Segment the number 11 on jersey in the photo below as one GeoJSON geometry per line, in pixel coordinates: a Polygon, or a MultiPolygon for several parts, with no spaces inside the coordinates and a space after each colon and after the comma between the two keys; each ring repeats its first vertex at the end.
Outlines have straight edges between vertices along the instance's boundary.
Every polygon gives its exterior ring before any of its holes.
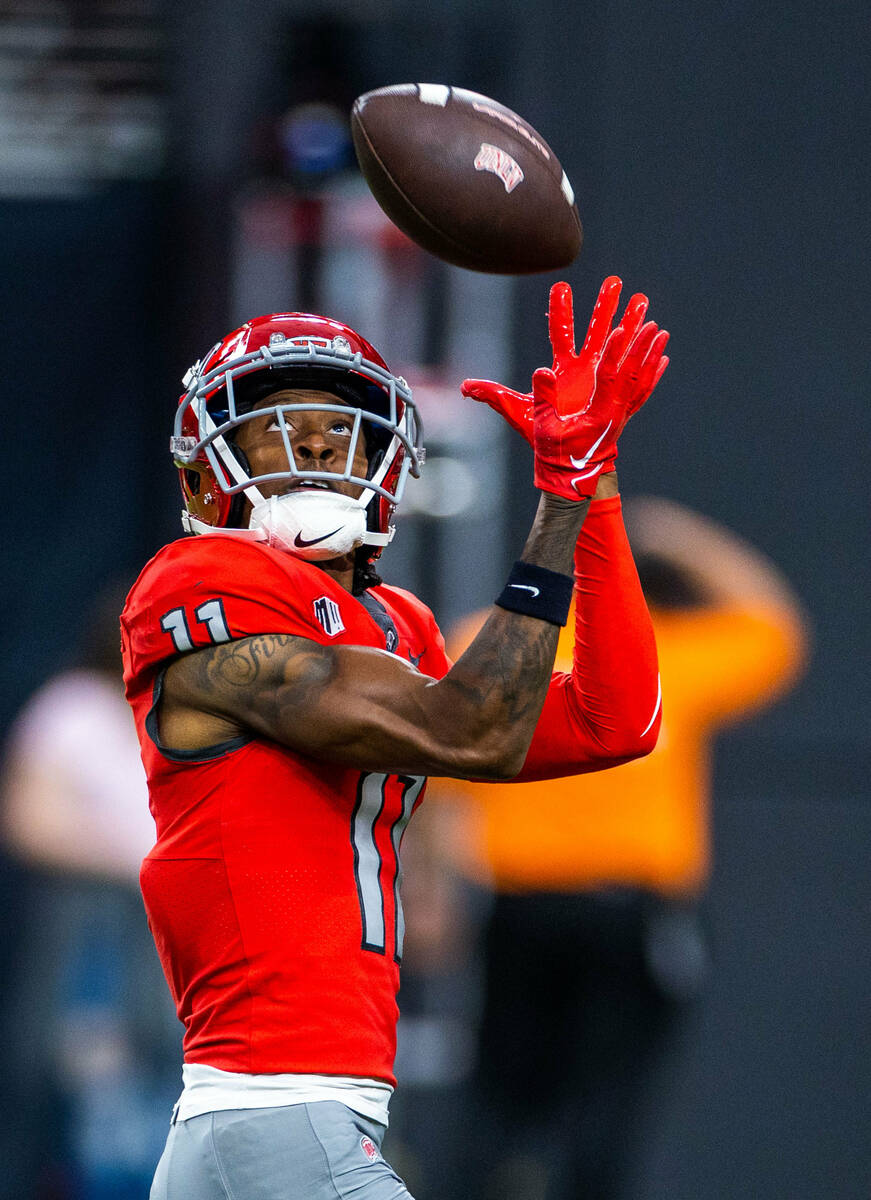
{"type": "MultiPolygon", "coordinates": [[[[216,644],[231,641],[222,599],[210,599],[199,605],[195,610],[196,621],[205,626],[212,643],[216,644]]],[[[183,653],[194,649],[194,644],[184,607],[180,606],[166,612],[160,619],[161,628],[171,636],[176,651],[183,653]]]]}
{"type": "Polygon", "coordinates": [[[386,774],[365,774],[360,777],[357,800],[352,817],[351,838],[354,855],[354,870],[362,922],[362,948],[380,954],[386,953],[385,886],[393,888],[395,918],[395,961],[401,962],[404,937],[404,922],[400,894],[402,875],[400,861],[400,842],[427,777],[404,776],[392,777],[386,774]],[[402,787],[401,807],[391,826],[389,836],[390,852],[388,870],[379,847],[378,830],[386,804],[388,782],[395,778],[402,787]]]}

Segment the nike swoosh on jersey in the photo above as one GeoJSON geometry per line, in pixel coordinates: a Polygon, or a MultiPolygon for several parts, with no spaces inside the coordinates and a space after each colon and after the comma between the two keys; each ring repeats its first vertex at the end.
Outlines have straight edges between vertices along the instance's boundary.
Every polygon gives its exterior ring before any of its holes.
{"type": "Polygon", "coordinates": [[[531,592],[533,596],[538,596],[540,593],[540,589],[531,585],[524,585],[510,584],[509,587],[521,590],[527,590],[531,592]]]}
{"type": "Polygon", "coordinates": [[[570,456],[571,465],[577,469],[581,469],[587,466],[591,457],[604,439],[611,427],[612,423],[610,420],[605,429],[597,440],[592,445],[584,457],[578,459],[573,456],[570,456]]]}
{"type": "Polygon", "coordinates": [[[335,530],[314,539],[302,539],[299,533],[294,537],[294,545],[301,548],[311,546],[323,541],[340,531],[341,526],[335,530]]]}

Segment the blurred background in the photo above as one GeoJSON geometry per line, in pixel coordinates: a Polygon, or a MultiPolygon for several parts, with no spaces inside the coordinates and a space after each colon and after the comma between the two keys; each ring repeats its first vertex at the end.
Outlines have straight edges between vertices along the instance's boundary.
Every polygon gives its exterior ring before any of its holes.
{"type": "MultiPolygon", "coordinates": [[[[587,237],[580,258],[566,271],[581,323],[607,273],[650,295],[654,319],[672,331],[670,370],[620,448],[624,496],[659,495],[732,531],[769,561],[793,610],[794,665],[766,708],[731,729],[713,723],[711,855],[692,885],[692,933],[672,948],[682,1017],[644,1075],[629,1151],[613,1194],[637,1199],[864,1198],[871,1193],[869,994],[869,710],[868,369],[869,11],[866,3],[601,3],[454,0],[424,9],[408,0],[322,1],[11,0],[0,7],[0,285],[5,341],[3,470],[14,504],[0,584],[6,650],[0,662],[0,724],[5,738],[0,896],[3,1047],[0,1197],[27,1200],[145,1196],[180,1081],[180,1040],[137,899],[136,872],[150,832],[113,661],[118,600],[155,549],[179,534],[180,497],[166,444],[183,371],[223,334],[253,314],[311,308],[352,324],[415,386],[430,450],[424,479],[410,483],[383,575],[418,592],[447,629],[493,599],[536,507],[528,450],[490,412],[458,397],[464,376],[493,377],[526,391],[533,368],[548,361],[545,311],[551,276],[508,280],[451,269],[416,250],[384,220],[356,170],[346,119],[355,95],[392,82],[445,81],[493,96],[525,116],[554,147],[574,187],[587,237]]],[[[472,1104],[486,983],[481,947],[498,887],[457,860],[457,812],[476,800],[434,789],[432,816],[408,850],[427,885],[409,884],[409,964],[392,1151],[419,1200],[441,1196],[440,1172],[479,1155],[483,1124],[439,1120],[472,1104]],[[461,914],[462,944],[424,923],[428,913],[461,914]]],[[[481,1194],[532,1200],[556,1194],[547,1156],[530,1150],[509,1177],[496,1169],[481,1194]]],[[[646,884],[602,878],[593,891],[646,893],[646,884]]]]}

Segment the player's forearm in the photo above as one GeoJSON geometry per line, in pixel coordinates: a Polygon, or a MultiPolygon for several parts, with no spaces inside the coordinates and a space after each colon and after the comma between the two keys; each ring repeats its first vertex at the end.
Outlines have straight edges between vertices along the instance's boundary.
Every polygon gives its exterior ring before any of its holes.
{"type": "MultiPolygon", "coordinates": [[[[549,684],[560,628],[548,621],[494,606],[483,627],[448,675],[433,688],[431,700],[436,707],[431,717],[437,729],[445,721],[455,725],[454,742],[468,750],[451,774],[505,779],[514,775],[526,756],[549,684]]],[[[534,523],[519,561],[566,575],[571,572],[574,548],[590,503],[570,501],[542,492],[534,523]]]]}
{"type": "Polygon", "coordinates": [[[590,500],[571,501],[542,491],[533,525],[520,557],[521,561],[566,574],[572,574],[575,547],[590,506],[590,500]]]}

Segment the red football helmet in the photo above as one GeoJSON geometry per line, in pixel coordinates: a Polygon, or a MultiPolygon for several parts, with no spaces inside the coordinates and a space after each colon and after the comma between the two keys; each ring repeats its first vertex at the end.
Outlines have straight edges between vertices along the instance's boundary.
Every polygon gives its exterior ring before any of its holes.
{"type": "Polygon", "coordinates": [[[279,414],[311,408],[354,415],[354,426],[342,479],[360,485],[365,490],[354,504],[365,511],[363,543],[375,547],[373,559],[393,536],[391,518],[403,492],[408,472],[418,477],[424,458],[421,422],[406,380],[393,375],[378,352],[351,328],[339,322],[311,314],[285,313],[256,317],[220,341],[186,373],[170,446],[179,473],[186,511],[181,515],[185,529],[192,533],[223,532],[262,537],[262,531],[240,528],[244,497],[255,507],[265,503],[257,485],[276,478],[324,480],[325,472],[298,468],[287,435],[283,433],[287,461],[287,473],[251,477],[246,460],[234,443],[235,431],[246,421],[273,411],[282,431],[285,424],[279,414]],[[337,405],[281,404],[253,407],[274,392],[289,388],[312,388],[336,394],[337,405]],[[365,479],[353,474],[353,462],[359,438],[363,436],[369,468],[365,479]]]}

